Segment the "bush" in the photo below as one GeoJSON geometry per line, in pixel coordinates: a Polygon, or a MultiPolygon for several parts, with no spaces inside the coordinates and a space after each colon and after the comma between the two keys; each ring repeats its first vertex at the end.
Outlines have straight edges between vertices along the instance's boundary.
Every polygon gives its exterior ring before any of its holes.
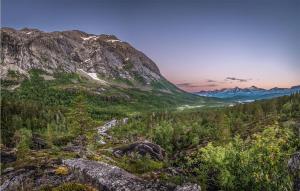
{"type": "Polygon", "coordinates": [[[208,185],[208,190],[210,185],[217,185],[218,189],[225,190],[291,190],[292,186],[291,177],[290,177],[286,166],[289,155],[293,152],[292,145],[292,132],[286,129],[281,129],[277,127],[269,127],[260,134],[254,135],[254,139],[251,141],[244,141],[238,137],[237,137],[225,146],[215,146],[210,143],[205,147],[200,150],[194,158],[189,158],[189,167],[193,167],[193,172],[197,174],[200,182],[204,183],[204,185],[208,185]]]}

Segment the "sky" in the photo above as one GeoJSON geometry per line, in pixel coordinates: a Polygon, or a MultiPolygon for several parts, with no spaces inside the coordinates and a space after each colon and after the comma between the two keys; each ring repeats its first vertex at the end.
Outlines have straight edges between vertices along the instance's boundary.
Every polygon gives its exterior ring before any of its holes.
{"type": "Polygon", "coordinates": [[[186,91],[194,92],[202,90],[208,90],[235,87],[249,87],[253,85],[261,88],[284,87],[300,85],[300,0],[294,0],[163,0],[1,0],[1,26],[21,29],[25,27],[38,29],[49,32],[75,29],[94,34],[114,34],[120,39],[129,43],[152,59],[158,66],[162,74],[170,81],[186,91]]]}

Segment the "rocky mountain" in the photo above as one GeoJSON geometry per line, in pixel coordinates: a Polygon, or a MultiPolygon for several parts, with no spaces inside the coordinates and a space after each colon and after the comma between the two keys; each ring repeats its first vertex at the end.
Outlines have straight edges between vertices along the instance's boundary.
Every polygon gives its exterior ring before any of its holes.
{"type": "Polygon", "coordinates": [[[142,86],[150,86],[154,82],[167,82],[160,72],[156,64],[144,54],[132,47],[129,43],[122,41],[113,35],[95,35],[76,30],[57,32],[45,32],[35,29],[31,29],[25,28],[20,30],[16,30],[11,28],[1,28],[1,73],[2,77],[6,77],[9,70],[14,70],[26,76],[31,69],[40,69],[46,72],[50,75],[57,72],[69,72],[77,73],[101,84],[109,84],[113,82],[127,82],[124,84],[138,84],[142,86]]]}
{"type": "Polygon", "coordinates": [[[300,86],[294,86],[290,88],[281,88],[275,87],[268,90],[266,89],[260,88],[253,86],[252,86],[248,88],[239,88],[239,87],[223,89],[219,90],[207,91],[201,91],[194,94],[207,97],[212,97],[224,99],[232,101],[243,102],[250,102],[255,100],[266,99],[287,95],[289,95],[293,93],[300,92],[300,86]]]}

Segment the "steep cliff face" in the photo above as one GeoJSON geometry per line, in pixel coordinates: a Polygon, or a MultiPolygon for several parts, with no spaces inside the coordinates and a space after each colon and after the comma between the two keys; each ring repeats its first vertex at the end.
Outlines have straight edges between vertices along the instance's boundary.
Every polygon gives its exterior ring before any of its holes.
{"type": "Polygon", "coordinates": [[[114,80],[127,81],[137,83],[144,85],[149,85],[155,81],[165,80],[162,76],[156,64],[144,54],[132,47],[129,43],[121,41],[116,37],[112,35],[95,35],[76,30],[59,32],[45,32],[35,29],[27,29],[17,30],[9,28],[1,28],[1,67],[3,77],[9,69],[17,70],[21,73],[25,74],[32,69],[41,69],[50,74],[57,72],[75,72],[84,75],[86,75],[95,80],[101,81],[104,80],[114,80]]]}

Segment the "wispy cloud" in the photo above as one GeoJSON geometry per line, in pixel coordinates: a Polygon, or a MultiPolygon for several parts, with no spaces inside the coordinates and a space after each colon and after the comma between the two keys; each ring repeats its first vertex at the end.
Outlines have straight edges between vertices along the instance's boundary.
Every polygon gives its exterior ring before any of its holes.
{"type": "Polygon", "coordinates": [[[205,82],[210,83],[215,83],[217,81],[213,80],[210,80],[210,79],[205,82]]]}
{"type": "Polygon", "coordinates": [[[182,88],[196,88],[211,87],[215,87],[219,85],[217,84],[200,84],[186,83],[181,83],[179,84],[175,84],[178,86],[182,88]]]}
{"type": "Polygon", "coordinates": [[[199,86],[200,87],[215,87],[219,85],[217,84],[208,84],[199,86]]]}
{"type": "Polygon", "coordinates": [[[233,77],[228,77],[224,79],[226,80],[224,81],[232,81],[245,82],[251,81],[251,79],[244,79],[233,77]]]}

